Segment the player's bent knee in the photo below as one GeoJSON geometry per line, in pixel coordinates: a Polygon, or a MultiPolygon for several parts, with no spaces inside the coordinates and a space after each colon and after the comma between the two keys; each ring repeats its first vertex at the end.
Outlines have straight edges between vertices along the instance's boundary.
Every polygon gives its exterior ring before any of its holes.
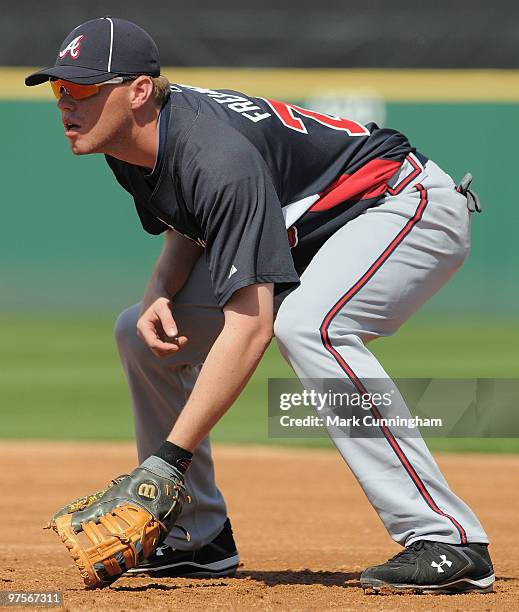
{"type": "Polygon", "coordinates": [[[290,352],[299,350],[303,345],[313,345],[313,343],[320,340],[320,334],[319,327],[315,325],[304,316],[298,317],[295,313],[288,311],[280,311],[277,316],[274,325],[274,334],[280,347],[283,352],[290,352]]]}
{"type": "MultiPolygon", "coordinates": [[[[323,331],[318,323],[312,322],[306,317],[294,318],[288,311],[286,316],[277,316],[274,328],[274,333],[281,351],[285,356],[307,350],[314,351],[318,348],[323,348],[323,331]]],[[[331,346],[337,348],[341,347],[345,349],[349,347],[355,349],[364,345],[370,340],[377,336],[354,328],[332,326],[326,330],[326,337],[331,346]]]]}
{"type": "Polygon", "coordinates": [[[140,304],[136,304],[128,308],[121,312],[116,321],[114,328],[114,335],[120,352],[123,353],[133,352],[143,350],[144,345],[137,335],[137,323],[140,311],[140,304]]]}

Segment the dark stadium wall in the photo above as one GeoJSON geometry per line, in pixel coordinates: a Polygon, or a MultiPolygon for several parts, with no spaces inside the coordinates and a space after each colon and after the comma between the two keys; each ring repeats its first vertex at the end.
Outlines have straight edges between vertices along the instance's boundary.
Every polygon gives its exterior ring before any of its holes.
{"type": "Polygon", "coordinates": [[[413,0],[330,0],[316,3],[305,0],[265,0],[260,3],[246,3],[236,0],[208,0],[143,2],[139,0],[92,0],[80,3],[61,0],[20,0],[2,3],[2,18],[0,22],[0,65],[41,65],[55,62],[56,46],[74,26],[88,19],[111,15],[133,20],[149,31],[159,44],[164,65],[187,66],[209,66],[324,67],[519,68],[519,3],[507,0],[437,0],[433,2],[417,2],[413,0]]]}

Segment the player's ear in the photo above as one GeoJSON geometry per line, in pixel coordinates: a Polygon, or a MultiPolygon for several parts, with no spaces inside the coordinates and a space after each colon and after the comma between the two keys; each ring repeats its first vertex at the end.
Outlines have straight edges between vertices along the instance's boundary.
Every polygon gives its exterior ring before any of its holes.
{"type": "Polygon", "coordinates": [[[153,83],[151,78],[147,76],[140,76],[129,83],[129,91],[130,103],[132,110],[136,110],[146,104],[153,94],[153,83]]]}

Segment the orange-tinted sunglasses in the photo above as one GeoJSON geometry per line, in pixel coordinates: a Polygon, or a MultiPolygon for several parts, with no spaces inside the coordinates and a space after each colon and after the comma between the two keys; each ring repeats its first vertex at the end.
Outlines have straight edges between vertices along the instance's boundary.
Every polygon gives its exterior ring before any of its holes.
{"type": "Polygon", "coordinates": [[[79,100],[94,96],[98,93],[101,86],[109,84],[117,84],[131,79],[131,78],[119,76],[104,82],[96,84],[79,84],[59,79],[50,81],[51,88],[55,96],[58,100],[64,95],[68,95],[75,100],[79,100]]]}

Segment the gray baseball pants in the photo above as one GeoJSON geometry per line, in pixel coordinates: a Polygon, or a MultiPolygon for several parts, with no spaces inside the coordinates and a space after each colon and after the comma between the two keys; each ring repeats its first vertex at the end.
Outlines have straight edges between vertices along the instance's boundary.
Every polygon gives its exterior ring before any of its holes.
{"type": "MultiPolygon", "coordinates": [[[[300,379],[340,378],[360,393],[365,379],[385,379],[392,384],[387,373],[368,348],[370,340],[391,335],[428,299],[444,285],[465,260],[470,248],[470,220],[465,197],[455,191],[453,180],[430,160],[424,167],[411,155],[391,182],[384,201],[339,229],[321,248],[301,277],[301,285],[282,302],[276,316],[275,333],[281,352],[300,379]]],[[[457,544],[468,542],[488,542],[485,532],[471,509],[451,490],[422,439],[402,437],[388,428],[377,438],[348,438],[330,426],[328,431],[341,455],[352,471],[393,539],[405,546],[420,538],[457,544]]],[[[181,333],[190,341],[180,353],[165,359],[156,358],[136,335],[139,304],[127,309],[118,318],[115,331],[122,363],[129,383],[133,405],[139,460],[143,461],[162,444],[187,399],[206,356],[223,325],[223,314],[216,305],[207,268],[202,257],[181,292],[174,299],[173,313],[181,333]]],[[[208,543],[221,529],[227,514],[224,498],[216,485],[209,438],[199,446],[185,480],[193,502],[184,508],[181,521],[193,538],[188,544],[179,533],[172,532],[165,542],[179,549],[195,549],[208,543]]],[[[392,404],[401,416],[407,409],[396,387],[392,404]]],[[[390,418],[393,407],[385,408],[384,418],[390,418]]]]}

